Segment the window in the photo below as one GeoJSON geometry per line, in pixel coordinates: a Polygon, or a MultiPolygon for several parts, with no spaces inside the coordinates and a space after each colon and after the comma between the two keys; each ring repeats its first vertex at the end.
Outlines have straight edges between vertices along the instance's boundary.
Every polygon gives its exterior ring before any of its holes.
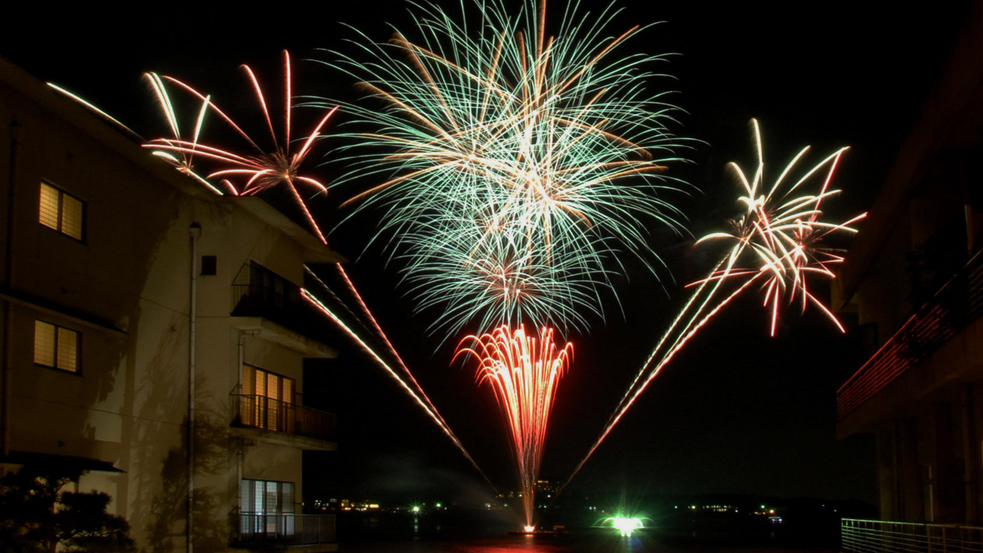
{"type": "Polygon", "coordinates": [[[283,432],[289,432],[293,429],[294,417],[293,409],[295,380],[261,369],[245,365],[243,369],[243,384],[242,388],[243,398],[242,424],[283,432]]]}
{"type": "Polygon", "coordinates": [[[241,532],[246,535],[261,533],[284,535],[289,536],[295,532],[293,515],[295,511],[293,482],[284,482],[242,479],[241,484],[240,506],[241,522],[241,532]]]}
{"type": "Polygon", "coordinates": [[[207,276],[213,276],[217,274],[217,256],[213,255],[205,255],[201,257],[200,275],[207,276]]]}
{"type": "Polygon", "coordinates": [[[78,372],[79,368],[80,334],[76,331],[39,320],[35,321],[34,364],[54,368],[72,372],[78,372]]]}
{"type": "Polygon", "coordinates": [[[39,223],[77,240],[82,241],[83,237],[85,204],[80,200],[47,183],[41,182],[40,189],[39,223]]]}

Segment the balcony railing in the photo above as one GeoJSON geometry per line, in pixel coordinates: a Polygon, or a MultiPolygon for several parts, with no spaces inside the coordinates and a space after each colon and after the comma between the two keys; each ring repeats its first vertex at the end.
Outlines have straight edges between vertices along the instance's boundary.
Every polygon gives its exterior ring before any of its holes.
{"type": "Polygon", "coordinates": [[[842,519],[841,524],[841,549],[846,553],[978,553],[983,551],[983,527],[899,522],[850,519],[842,519]]]}
{"type": "Polygon", "coordinates": [[[336,543],[336,523],[334,515],[306,515],[289,513],[273,514],[242,512],[236,511],[231,516],[232,538],[233,544],[240,547],[257,547],[264,548],[280,546],[300,546],[336,543]]]}
{"type": "Polygon", "coordinates": [[[964,329],[983,314],[983,251],[974,256],[967,265],[946,284],[891,337],[837,392],[837,403],[838,415],[842,419],[892,382],[937,350],[956,334],[964,329]]]}
{"type": "Polygon", "coordinates": [[[336,441],[337,431],[337,420],[334,414],[259,395],[246,395],[235,393],[229,395],[233,406],[233,426],[257,428],[294,435],[329,441],[336,441]]]}
{"type": "Polygon", "coordinates": [[[323,315],[302,298],[300,287],[255,262],[250,262],[243,265],[234,279],[231,288],[231,315],[239,317],[260,317],[305,336],[323,342],[326,337],[322,329],[324,321],[323,315]]]}

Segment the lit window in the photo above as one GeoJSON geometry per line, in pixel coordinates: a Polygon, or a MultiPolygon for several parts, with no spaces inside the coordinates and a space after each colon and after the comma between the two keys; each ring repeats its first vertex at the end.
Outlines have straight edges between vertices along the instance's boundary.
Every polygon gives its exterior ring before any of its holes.
{"type": "Polygon", "coordinates": [[[262,534],[271,534],[291,536],[296,532],[294,514],[296,510],[294,499],[294,482],[284,482],[242,479],[241,483],[240,496],[240,531],[243,535],[262,534]]]}
{"type": "Polygon", "coordinates": [[[293,429],[294,417],[293,408],[295,381],[290,378],[247,365],[243,365],[243,405],[242,422],[247,425],[276,431],[289,432],[293,429]]]}
{"type": "Polygon", "coordinates": [[[265,481],[261,480],[242,479],[241,486],[240,510],[245,513],[276,514],[295,513],[294,494],[294,482],[265,481]]]}
{"type": "Polygon", "coordinates": [[[59,369],[72,372],[78,372],[79,358],[79,333],[75,331],[46,322],[37,320],[35,326],[34,360],[35,364],[59,369]]]}
{"type": "Polygon", "coordinates": [[[54,230],[80,241],[83,239],[84,215],[85,204],[80,200],[49,184],[41,182],[40,189],[39,223],[54,230]]]}

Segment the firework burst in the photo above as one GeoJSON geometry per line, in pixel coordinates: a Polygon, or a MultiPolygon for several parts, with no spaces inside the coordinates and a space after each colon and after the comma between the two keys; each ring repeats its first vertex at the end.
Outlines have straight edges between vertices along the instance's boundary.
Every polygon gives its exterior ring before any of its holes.
{"type": "Polygon", "coordinates": [[[527,335],[521,324],[514,332],[504,324],[490,333],[468,336],[460,343],[456,356],[473,356],[479,360],[477,374],[478,380],[491,386],[505,418],[511,439],[510,443],[520,480],[520,487],[526,519],[525,528],[534,527],[533,516],[535,509],[535,488],[542,458],[548,422],[559,381],[572,359],[573,345],[569,343],[559,348],[553,340],[553,328],[543,327],[538,338],[527,335]]]}
{"type": "Polygon", "coordinates": [[[825,239],[835,233],[856,233],[852,225],[863,218],[864,214],[842,223],[823,221],[821,205],[826,199],[839,194],[840,190],[830,190],[829,186],[839,160],[847,148],[841,148],[818,163],[796,180],[791,180],[798,163],[809,151],[809,146],[802,149],[782,171],[770,186],[766,185],[765,164],[760,130],[757,120],[752,120],[757,159],[757,167],[751,179],[737,163],[729,164],[742,188],[742,195],[736,200],[741,209],[741,215],[730,222],[731,233],[711,233],[697,242],[721,242],[730,246],[707,277],[690,285],[693,291],[683,308],[663,335],[626,392],[597,440],[566,482],[571,480],[642,393],[671,360],[716,314],[733,300],[747,291],[757,289],[762,295],[762,303],[770,312],[770,331],[773,337],[779,315],[783,308],[798,304],[803,313],[809,304],[817,307],[840,331],[844,330],[829,309],[809,291],[808,277],[835,278],[830,266],[843,261],[840,251],[825,245],[825,239]],[[818,179],[822,180],[818,190],[811,194],[802,192],[803,187],[818,179]]]}
{"type": "Polygon", "coordinates": [[[454,331],[473,319],[483,331],[506,321],[548,321],[562,331],[587,327],[582,308],[601,314],[601,289],[611,289],[611,277],[621,267],[617,257],[629,251],[654,268],[659,264],[646,247],[647,227],[658,222],[678,230],[678,212],[663,196],[679,184],[664,174],[667,163],[680,160],[673,152],[681,143],[666,129],[676,108],[643,87],[655,75],[649,68],[665,57],[625,53],[622,45],[644,29],[635,27],[612,37],[608,30],[616,11],[609,7],[599,15],[576,15],[576,7],[567,9],[554,37],[546,34],[546,3],[524,2],[518,17],[511,17],[500,0],[472,5],[480,14],[465,13],[460,24],[434,6],[421,5],[416,23],[421,42],[412,42],[397,31],[387,44],[356,44],[371,63],[344,56],[332,65],[356,77],[375,105],[346,105],[355,118],[375,131],[355,134],[362,152],[348,156],[352,169],[338,184],[366,178],[384,181],[348,200],[360,209],[377,205],[385,212],[377,238],[384,235],[390,251],[405,259],[405,279],[425,307],[443,306],[437,325],[454,331]]]}
{"type": "MultiPolygon", "coordinates": [[[[165,80],[155,73],[149,72],[144,75],[159,103],[162,112],[172,136],[168,138],[163,137],[155,139],[145,144],[152,152],[156,156],[162,159],[180,172],[195,180],[216,194],[223,196],[223,192],[195,171],[195,156],[198,149],[201,132],[210,103],[210,97],[206,96],[201,98],[201,105],[194,123],[190,139],[183,139],[182,131],[177,112],[171,99],[165,80]]],[[[225,181],[229,192],[235,195],[237,191],[225,181]]]]}
{"type": "Polygon", "coordinates": [[[841,148],[820,162],[791,185],[785,184],[797,163],[811,148],[807,146],[796,155],[770,187],[765,185],[763,148],[758,120],[752,120],[758,163],[756,171],[750,180],[740,166],[733,162],[728,165],[737,177],[744,193],[737,201],[744,208],[741,216],[732,222],[732,232],[706,235],[701,241],[722,241],[733,245],[723,266],[708,277],[707,281],[744,278],[758,282],[763,294],[763,303],[771,312],[770,335],[774,335],[779,314],[782,308],[798,303],[803,313],[809,304],[817,307],[843,332],[842,327],[830,311],[809,290],[806,275],[813,275],[830,279],[835,277],[829,266],[843,262],[840,250],[825,246],[825,238],[836,232],[857,232],[850,226],[863,218],[864,214],[843,223],[832,223],[821,220],[821,204],[828,198],[839,194],[840,190],[829,190],[829,185],[840,158],[847,148],[841,148]],[[805,183],[816,177],[822,177],[822,185],[814,194],[795,195],[805,183]]]}
{"type": "Polygon", "coordinates": [[[161,78],[153,74],[149,77],[175,138],[156,138],[143,145],[158,155],[170,158],[172,164],[183,172],[190,172],[190,163],[194,156],[212,161],[219,167],[208,175],[206,179],[221,179],[233,195],[253,195],[276,186],[285,186],[311,228],[322,242],[326,240],[297,189],[299,184],[311,188],[317,193],[327,193],[327,188],[323,183],[302,171],[302,166],[325,125],[337,108],[329,108],[307,137],[300,140],[301,146],[296,149],[292,147],[296,141],[291,135],[293,102],[290,58],[288,52],[284,51],[284,96],[283,135],[278,137],[262,87],[253,70],[247,65],[242,66],[254,91],[273,144],[273,151],[264,150],[237,124],[205,95],[179,80],[169,77],[161,78]],[[211,109],[245,139],[255,153],[244,155],[230,150],[202,144],[198,140],[201,125],[206,109],[211,109]],[[176,118],[164,85],[164,79],[202,101],[202,108],[192,140],[181,139],[176,118]]]}

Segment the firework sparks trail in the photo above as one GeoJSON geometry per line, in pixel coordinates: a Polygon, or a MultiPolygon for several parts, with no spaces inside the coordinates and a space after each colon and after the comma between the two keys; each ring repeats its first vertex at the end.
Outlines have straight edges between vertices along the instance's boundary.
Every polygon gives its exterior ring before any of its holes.
{"type": "Polygon", "coordinates": [[[836,277],[829,267],[844,261],[840,251],[823,245],[824,239],[836,232],[856,233],[851,225],[863,218],[864,214],[842,223],[830,223],[822,220],[821,202],[839,193],[828,188],[839,160],[847,148],[839,149],[816,165],[790,186],[785,181],[798,162],[809,150],[808,145],[796,155],[770,187],[765,185],[765,167],[760,129],[757,120],[752,120],[757,157],[757,169],[750,181],[737,163],[728,164],[740,182],[743,194],[738,200],[743,214],[731,223],[732,233],[711,233],[697,242],[719,241],[732,243],[731,248],[706,277],[690,285],[695,290],[643,365],[588,453],[576,467],[564,486],[570,482],[642,393],[679,351],[722,309],[734,299],[755,286],[763,293],[763,305],[770,310],[770,334],[774,336],[778,316],[783,307],[798,304],[803,313],[809,304],[815,306],[842,332],[843,328],[829,309],[809,291],[806,277],[810,275],[832,279],[836,277]],[[809,179],[824,172],[825,176],[816,194],[794,195],[809,179]]]}
{"type": "Polygon", "coordinates": [[[307,222],[320,240],[326,244],[326,240],[297,189],[300,184],[314,188],[317,193],[327,193],[327,187],[318,180],[301,172],[301,166],[309,154],[314,143],[321,135],[323,127],[337,110],[337,106],[329,108],[297,150],[292,151],[291,124],[293,104],[290,57],[284,50],[284,82],[285,89],[284,132],[282,137],[278,140],[269,108],[259,81],[249,66],[242,66],[255,93],[274,146],[272,153],[265,151],[238,125],[206,96],[185,83],[169,77],[164,78],[203,102],[199,125],[204,116],[207,107],[217,114],[247,141],[258,154],[252,155],[241,155],[232,151],[198,143],[198,134],[200,129],[196,128],[193,140],[179,139],[180,134],[161,78],[154,75],[150,77],[154,90],[162,104],[165,114],[175,138],[159,138],[143,145],[159,155],[170,155],[176,167],[183,171],[184,163],[194,156],[209,159],[221,167],[208,175],[207,179],[220,178],[228,182],[233,195],[253,195],[273,187],[282,185],[286,187],[295,203],[301,210],[307,222]],[[238,188],[231,181],[239,181],[238,188]]]}
{"type": "Polygon", "coordinates": [[[301,296],[322,313],[330,319],[356,342],[379,366],[383,368],[412,399],[422,408],[441,430],[454,444],[471,464],[495,490],[494,485],[436,410],[420,389],[418,393],[379,355],[347,325],[325,305],[306,289],[301,289],[301,296]]]}
{"type": "Polygon", "coordinates": [[[680,184],[664,174],[666,164],[681,160],[672,151],[682,143],[667,130],[676,108],[644,89],[653,65],[666,57],[623,53],[622,45],[645,29],[637,26],[617,35],[607,31],[617,11],[608,6],[598,17],[566,9],[556,36],[546,35],[546,2],[525,1],[518,17],[511,16],[501,0],[476,3],[476,18],[468,12],[459,24],[434,5],[417,5],[421,13],[414,19],[423,40],[416,44],[397,31],[387,44],[354,44],[372,62],[364,63],[338,52],[330,65],[351,74],[380,106],[345,105],[359,123],[374,126],[375,132],[354,133],[362,153],[349,155],[350,169],[335,185],[376,176],[384,182],[349,199],[359,210],[378,205],[386,212],[374,240],[384,240],[392,254],[405,260],[404,280],[419,300],[418,307],[440,313],[434,326],[455,331],[477,319],[480,333],[503,322],[549,324],[562,332],[587,326],[583,311],[601,314],[601,290],[611,290],[611,276],[623,271],[618,257],[630,251],[654,270],[658,263],[646,246],[647,227],[656,221],[678,231],[680,214],[663,196],[680,184]]]}
{"type": "Polygon", "coordinates": [[[508,326],[502,325],[490,333],[469,336],[463,339],[455,356],[473,356],[479,360],[477,375],[479,382],[488,383],[493,389],[500,408],[505,416],[515,463],[519,477],[527,528],[534,527],[535,489],[543,452],[549,418],[559,381],[572,359],[573,353],[572,342],[558,348],[554,341],[552,328],[541,327],[539,338],[527,335],[522,324],[513,332],[508,326]]]}
{"type": "MultiPolygon", "coordinates": [[[[397,362],[407,380],[407,384],[412,388],[414,392],[426,405],[429,412],[438,419],[441,426],[449,430],[449,426],[446,422],[405,363],[380,326],[350,279],[340,262],[336,267],[343,279],[349,291],[353,296],[364,314],[371,324],[373,328],[386,346],[397,362]]],[[[305,264],[305,271],[310,275],[326,290],[331,292],[330,288],[305,264]]]]}
{"type": "Polygon", "coordinates": [[[142,140],[139,134],[138,134],[125,125],[120,121],[95,105],[80,96],[61,87],[51,82],[46,82],[48,87],[61,94],[97,115],[97,116],[114,125],[132,137],[142,140]]]}

